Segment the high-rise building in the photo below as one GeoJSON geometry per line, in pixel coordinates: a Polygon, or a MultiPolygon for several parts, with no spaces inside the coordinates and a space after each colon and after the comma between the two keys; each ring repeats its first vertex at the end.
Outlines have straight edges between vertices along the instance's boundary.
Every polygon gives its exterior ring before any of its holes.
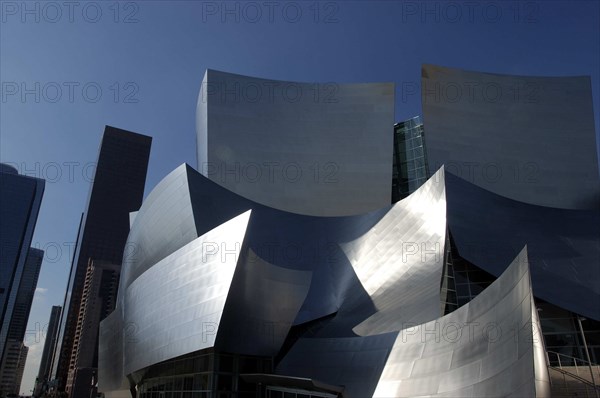
{"type": "Polygon", "coordinates": [[[62,307],[58,306],[52,306],[51,313],[46,331],[46,335],[39,369],[34,391],[35,395],[40,395],[41,393],[46,391],[50,377],[52,353],[53,354],[57,339],[58,329],[62,307]]]}
{"type": "Polygon", "coordinates": [[[19,393],[20,386],[28,350],[24,343],[27,323],[39,274],[44,252],[30,247],[45,185],[44,180],[18,174],[16,168],[0,163],[0,244],[0,300],[2,315],[0,319],[0,393],[19,393]]]}
{"type": "Polygon", "coordinates": [[[429,173],[426,153],[423,124],[419,116],[412,118],[394,125],[394,149],[392,183],[392,203],[395,203],[407,196],[421,186],[429,177],[429,173]]]}
{"type": "MultiPolygon", "coordinates": [[[[0,164],[0,217],[1,221],[0,226],[0,354],[1,359],[3,356],[18,299],[24,292],[19,296],[19,289],[25,268],[45,186],[45,181],[41,179],[18,174],[15,168],[5,164],[0,164]]],[[[21,312],[25,309],[21,307],[21,312]]],[[[21,313],[19,317],[25,315],[21,313]]],[[[24,322],[27,322],[26,316],[24,322]]]]}
{"type": "Polygon", "coordinates": [[[19,391],[28,352],[28,348],[23,341],[9,339],[2,364],[0,368],[0,390],[4,394],[19,394],[19,391]]]}
{"type": "MultiPolygon", "coordinates": [[[[59,390],[65,389],[69,372],[78,370],[70,367],[76,365],[70,360],[74,356],[89,358],[84,367],[95,368],[94,357],[97,343],[92,333],[89,341],[80,339],[75,347],[75,337],[78,333],[78,325],[87,269],[90,261],[101,261],[120,265],[129,229],[129,213],[139,209],[143,196],[151,143],[151,137],[107,126],[101,142],[93,183],[91,187],[86,210],[82,217],[63,307],[58,343],[53,360],[53,375],[59,390]],[[90,351],[91,355],[83,355],[82,350],[90,351]]],[[[97,313],[96,325],[90,324],[90,328],[97,327],[101,316],[97,313]]]]}
{"type": "Polygon", "coordinates": [[[100,321],[114,310],[116,300],[119,277],[120,265],[90,259],[86,274],[79,314],[77,321],[77,326],[74,337],[69,369],[66,386],[66,392],[73,397],[89,395],[89,387],[94,384],[91,379],[98,362],[98,331],[100,321]],[[82,368],[87,370],[82,372],[82,368]]]}
{"type": "Polygon", "coordinates": [[[22,372],[24,368],[28,350],[24,343],[28,319],[39,275],[44,253],[44,251],[30,247],[27,257],[21,279],[16,299],[12,318],[8,332],[7,346],[11,348],[6,351],[0,367],[0,380],[2,380],[1,390],[9,392],[18,393],[21,382],[22,372]]]}
{"type": "Polygon", "coordinates": [[[8,338],[15,340],[24,340],[27,325],[33,299],[39,276],[44,254],[44,251],[36,248],[30,248],[27,257],[21,279],[18,292],[15,302],[13,314],[8,333],[8,338]]]}
{"type": "Polygon", "coordinates": [[[20,387],[25,368],[26,360],[28,354],[29,348],[23,343],[21,346],[21,353],[16,370],[15,375],[15,393],[20,390],[20,387]]]}

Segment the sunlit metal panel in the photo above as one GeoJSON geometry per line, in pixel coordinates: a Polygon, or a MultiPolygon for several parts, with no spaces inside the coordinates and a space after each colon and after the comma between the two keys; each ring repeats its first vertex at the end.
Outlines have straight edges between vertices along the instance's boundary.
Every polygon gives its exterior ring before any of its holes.
{"type": "Polygon", "coordinates": [[[382,397],[460,396],[465,397],[502,396],[531,396],[544,397],[549,396],[549,380],[544,356],[539,351],[541,346],[540,325],[533,302],[526,247],[499,278],[472,301],[454,312],[434,321],[402,330],[397,337],[373,396],[382,397]]]}
{"type": "Polygon", "coordinates": [[[129,374],[150,365],[181,355],[213,346],[245,234],[250,212],[246,212],[203,235],[165,258],[141,275],[127,289],[123,302],[124,324],[134,328],[131,339],[124,342],[124,373],[129,374]]]}

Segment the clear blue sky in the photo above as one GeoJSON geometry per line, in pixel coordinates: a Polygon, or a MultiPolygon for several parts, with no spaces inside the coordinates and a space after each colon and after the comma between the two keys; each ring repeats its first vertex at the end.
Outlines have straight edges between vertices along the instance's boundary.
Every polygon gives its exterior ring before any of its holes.
{"type": "Polygon", "coordinates": [[[31,389],[39,364],[44,338],[35,331],[46,326],[52,305],[62,305],[79,218],[85,207],[90,185],[86,172],[91,172],[105,124],[154,136],[146,189],[146,194],[169,172],[185,161],[195,166],[195,108],[199,87],[206,68],[275,79],[316,82],[395,82],[397,86],[396,121],[421,114],[420,95],[401,91],[419,84],[421,63],[426,63],[498,73],[553,76],[590,75],[592,79],[596,133],[599,129],[600,9],[597,1],[480,2],[408,1],[366,1],[332,2],[323,1],[223,2],[110,1],[102,2],[24,2],[1,1],[0,76],[2,87],[0,118],[0,161],[20,164],[21,171],[48,179],[34,240],[46,252],[29,322],[28,343],[31,347],[21,391],[26,394],[31,389]]]}

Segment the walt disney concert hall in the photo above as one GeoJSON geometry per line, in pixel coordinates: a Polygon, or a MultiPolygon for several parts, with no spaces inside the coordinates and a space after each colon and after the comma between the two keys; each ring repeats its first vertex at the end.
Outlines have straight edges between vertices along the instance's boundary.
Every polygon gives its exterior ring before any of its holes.
{"type": "Polygon", "coordinates": [[[197,103],[197,168],[184,163],[170,173],[149,193],[138,212],[130,214],[130,231],[123,259],[116,309],[100,324],[98,388],[106,397],[173,398],[245,397],[292,398],[327,397],[530,397],[567,396],[574,391],[598,397],[600,346],[600,180],[590,81],[589,77],[539,77],[500,75],[428,65],[422,66],[422,116],[395,124],[395,85],[391,83],[319,84],[269,80],[207,70],[197,103]]]}

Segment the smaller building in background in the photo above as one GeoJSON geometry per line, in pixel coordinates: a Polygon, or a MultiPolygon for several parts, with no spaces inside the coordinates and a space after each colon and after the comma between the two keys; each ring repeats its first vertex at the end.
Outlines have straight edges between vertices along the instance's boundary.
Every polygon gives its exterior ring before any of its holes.
{"type": "Polygon", "coordinates": [[[18,394],[23,374],[28,351],[28,347],[22,341],[9,339],[7,343],[4,356],[0,370],[0,390],[6,394],[18,394]]]}
{"type": "Polygon", "coordinates": [[[394,148],[392,182],[392,203],[395,203],[404,198],[421,186],[428,179],[429,173],[426,155],[423,124],[420,117],[417,116],[394,125],[394,148]]]}
{"type": "Polygon", "coordinates": [[[95,384],[97,369],[95,365],[98,361],[98,323],[114,310],[121,265],[108,262],[90,259],[86,272],[85,280],[71,357],[66,390],[72,397],[89,396],[90,386],[95,384]],[[95,342],[95,344],[87,344],[83,342],[95,342]]]}
{"type": "Polygon", "coordinates": [[[46,331],[46,336],[38,373],[34,390],[34,395],[38,396],[48,390],[48,383],[50,378],[52,354],[56,345],[58,329],[62,307],[60,306],[53,306],[52,308],[50,317],[46,331]]]}
{"type": "Polygon", "coordinates": [[[11,320],[7,333],[7,342],[0,368],[0,392],[18,394],[19,392],[28,351],[28,347],[24,345],[26,330],[30,312],[43,258],[44,251],[33,248],[29,248],[16,294],[11,320]]]}
{"type": "Polygon", "coordinates": [[[44,251],[36,248],[30,248],[27,255],[18,290],[8,333],[8,339],[24,341],[30,312],[39,276],[44,254],[44,251]]]}

